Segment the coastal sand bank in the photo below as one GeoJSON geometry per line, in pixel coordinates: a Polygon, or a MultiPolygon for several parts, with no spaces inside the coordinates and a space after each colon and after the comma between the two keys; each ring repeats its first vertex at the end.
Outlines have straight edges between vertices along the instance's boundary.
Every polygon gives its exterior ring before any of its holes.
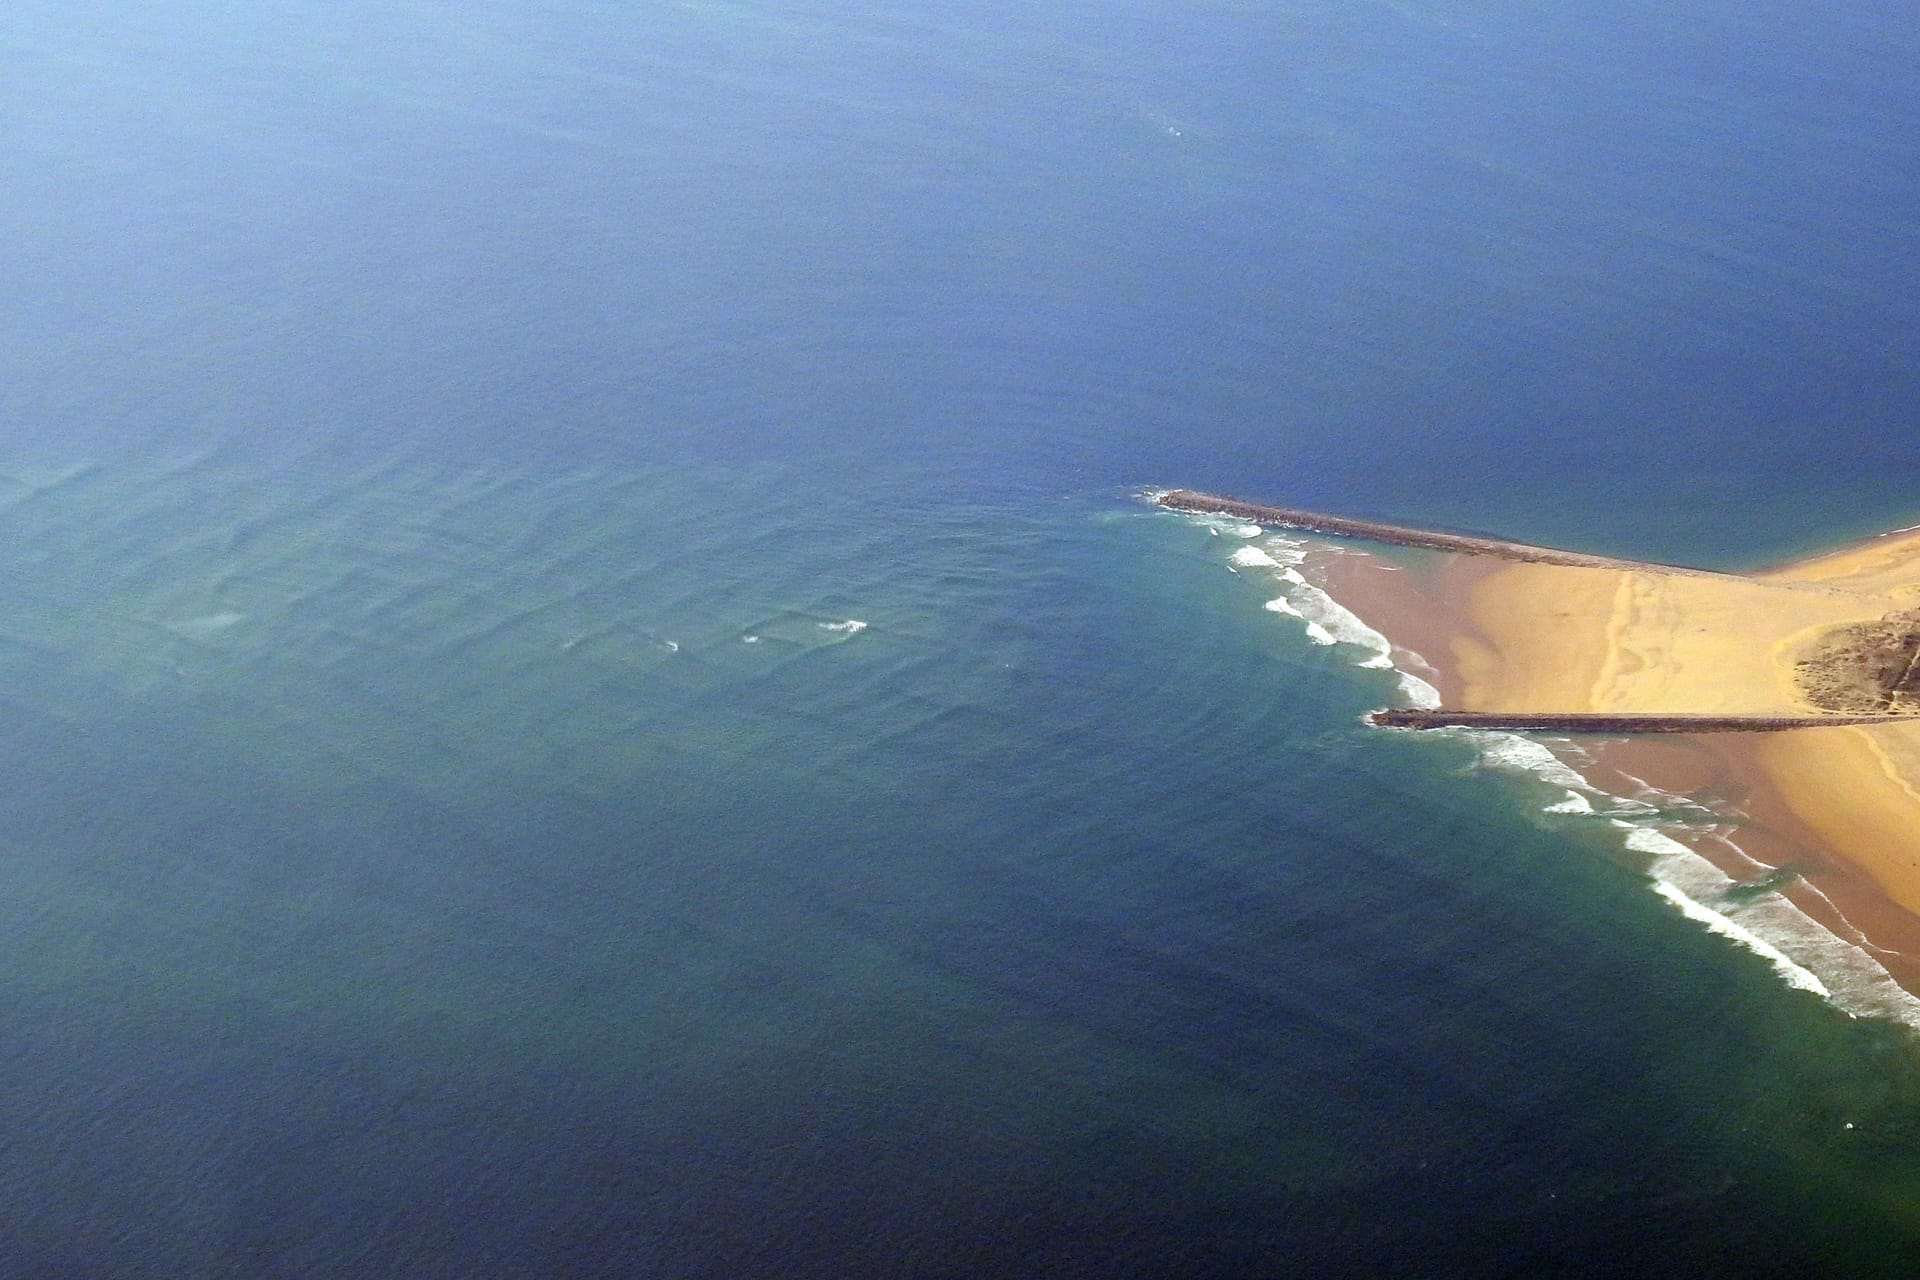
{"type": "MultiPolygon", "coordinates": [[[[1336,553],[1314,563],[1333,594],[1399,645],[1430,656],[1447,707],[1481,711],[1808,716],[1822,711],[1801,695],[1795,656],[1823,630],[1877,618],[1908,604],[1906,573],[1879,546],[1870,575],[1858,556],[1822,557],[1844,585],[1836,586],[1804,564],[1748,581],[1479,561],[1462,565],[1460,557],[1414,557],[1397,566],[1381,556],[1336,553]]],[[[1920,724],[1901,720],[1869,727],[1840,725],[1761,734],[1670,735],[1582,740],[1580,769],[1603,791],[1632,796],[1636,787],[1700,799],[1727,819],[1723,828],[1676,829],[1671,834],[1737,884],[1763,883],[1776,868],[1788,872],[1770,890],[1846,945],[1860,950],[1910,993],[1920,994],[1920,724]]],[[[1920,556],[1904,558],[1920,579],[1920,556]]]]}
{"type": "MultiPolygon", "coordinates": [[[[1377,555],[1348,543],[1309,565],[1331,594],[1405,652],[1424,656],[1446,709],[1510,713],[1813,718],[1863,709],[1915,710],[1861,674],[1920,665],[1912,648],[1811,675],[1808,664],[1855,633],[1898,644],[1910,629],[1884,621],[1920,608],[1920,530],[1906,530],[1752,574],[1735,575],[1566,555],[1479,554],[1474,547],[1386,539],[1404,549],[1377,555]],[[1854,682],[1850,702],[1835,703],[1834,682],[1854,682]]],[[[1607,791],[1617,785],[1705,798],[1726,822],[1679,832],[1692,849],[1736,884],[1774,895],[1880,965],[1907,991],[1920,994],[1920,722],[1893,721],[1751,734],[1586,739],[1580,744],[1581,770],[1607,791]]]]}
{"type": "MultiPolygon", "coordinates": [[[[1533,564],[1508,566],[1480,581],[1466,605],[1470,627],[1451,637],[1448,650],[1460,674],[1463,710],[1805,716],[1832,710],[1813,701],[1803,666],[1823,637],[1912,609],[1920,595],[1920,537],[1910,535],[1866,544],[1748,579],[1664,575],[1650,571],[1583,570],[1533,564]]],[[[1879,725],[1800,729],[1767,736],[1752,758],[1760,777],[1816,839],[1871,878],[1886,896],[1910,912],[1920,913],[1920,725],[1892,722],[1879,725]]]]}

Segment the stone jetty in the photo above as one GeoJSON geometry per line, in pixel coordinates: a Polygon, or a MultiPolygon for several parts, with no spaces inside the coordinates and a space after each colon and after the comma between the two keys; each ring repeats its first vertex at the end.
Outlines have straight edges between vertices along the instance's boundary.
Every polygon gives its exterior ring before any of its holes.
{"type": "Polygon", "coordinates": [[[1229,516],[1264,525],[1290,528],[1331,536],[1454,553],[1494,557],[1519,562],[1612,570],[1638,570],[1703,577],[1733,576],[1697,568],[1636,561],[1561,550],[1481,536],[1446,533],[1256,503],[1179,488],[1156,495],[1155,500],[1162,507],[1180,512],[1229,516]]]}

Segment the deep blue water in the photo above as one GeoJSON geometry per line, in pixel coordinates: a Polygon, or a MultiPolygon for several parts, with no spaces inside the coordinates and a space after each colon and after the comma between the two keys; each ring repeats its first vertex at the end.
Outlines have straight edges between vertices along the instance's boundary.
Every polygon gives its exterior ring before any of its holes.
{"type": "Polygon", "coordinates": [[[1669,909],[1591,825],[1543,816],[1527,784],[1476,769],[1470,748],[1359,730],[1390,684],[1269,612],[1206,529],[1141,507],[1141,485],[1178,484],[1658,558],[1750,565],[1918,519],[1920,31],[1895,4],[1135,3],[225,4],[17,4],[0,23],[0,707],[0,1272],[54,1276],[1045,1276],[1910,1274],[1920,1250],[1920,1069],[1910,1032],[1845,1016],[1669,909]]]}

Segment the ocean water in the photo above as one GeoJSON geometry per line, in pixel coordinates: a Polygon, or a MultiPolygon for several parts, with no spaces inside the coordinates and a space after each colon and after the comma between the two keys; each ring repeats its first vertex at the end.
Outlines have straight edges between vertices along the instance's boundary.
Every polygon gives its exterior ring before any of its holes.
{"type": "Polygon", "coordinates": [[[1404,692],[1368,650],[1268,607],[1285,546],[1148,509],[1142,490],[1172,484],[1674,561],[1750,566],[1920,518],[1914,221],[1920,206],[1920,33],[1896,5],[1364,3],[1001,3],[88,3],[16,5],[0,24],[0,422],[0,1272],[53,1276],[760,1276],[1909,1275],[1920,1256],[1920,1050],[1909,1027],[1845,1010],[1675,904],[1620,856],[1619,812],[1492,761],[1475,741],[1367,732],[1360,713],[1404,692]]]}

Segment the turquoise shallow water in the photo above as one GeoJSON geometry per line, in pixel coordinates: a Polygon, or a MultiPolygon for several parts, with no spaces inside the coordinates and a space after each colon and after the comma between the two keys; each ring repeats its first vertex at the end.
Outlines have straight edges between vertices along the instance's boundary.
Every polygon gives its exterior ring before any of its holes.
{"type": "Polygon", "coordinates": [[[1541,786],[1481,767],[1472,746],[1363,731],[1393,678],[1308,641],[1206,528],[1146,509],[1141,487],[1176,483],[1656,558],[1747,565],[1916,518],[1911,405],[1912,33],[1873,5],[1775,11],[1699,2],[1672,9],[1577,5],[1548,20],[1495,5],[916,6],[26,6],[6,27],[0,412],[0,1011],[0,1270],[85,1276],[1909,1274],[1915,1251],[1920,1076],[1909,1037],[1788,988],[1764,960],[1678,916],[1622,858],[1617,831],[1542,812],[1541,786]]]}

